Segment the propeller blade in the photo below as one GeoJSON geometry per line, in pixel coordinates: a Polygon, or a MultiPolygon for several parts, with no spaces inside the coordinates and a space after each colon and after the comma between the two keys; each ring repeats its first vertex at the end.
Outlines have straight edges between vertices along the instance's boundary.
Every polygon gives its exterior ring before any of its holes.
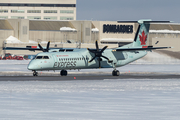
{"type": "Polygon", "coordinates": [[[47,44],[46,51],[47,52],[49,52],[50,40],[47,44]]]}
{"type": "Polygon", "coordinates": [[[102,57],[108,60],[108,61],[110,60],[106,57],[102,55],[101,57],[102,57]]]}
{"type": "Polygon", "coordinates": [[[87,50],[93,53],[97,53],[96,52],[88,48],[87,49],[87,50]]]}
{"type": "Polygon", "coordinates": [[[96,43],[95,43],[97,51],[99,52],[99,48],[97,40],[96,39],[96,43]]]}
{"type": "Polygon", "coordinates": [[[101,68],[101,63],[100,56],[98,62],[99,60],[99,68],[101,68]]]}
{"type": "Polygon", "coordinates": [[[46,52],[40,44],[38,43],[39,48],[44,52],[46,52]]]}
{"type": "Polygon", "coordinates": [[[96,57],[95,55],[89,62],[89,63],[93,61],[96,57]]]}
{"type": "Polygon", "coordinates": [[[107,47],[109,46],[106,46],[101,50],[101,54],[107,47]]]}

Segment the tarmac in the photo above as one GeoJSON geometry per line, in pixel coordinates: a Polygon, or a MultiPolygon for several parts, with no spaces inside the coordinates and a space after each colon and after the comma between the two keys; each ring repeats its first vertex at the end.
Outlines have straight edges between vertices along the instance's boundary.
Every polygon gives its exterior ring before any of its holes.
{"type": "Polygon", "coordinates": [[[180,79],[180,75],[178,74],[122,74],[119,76],[105,75],[95,75],[89,74],[91,75],[77,74],[73,74],[66,76],[50,75],[50,76],[43,74],[45,75],[40,75],[35,77],[31,75],[21,76],[23,75],[13,76],[0,76],[0,81],[63,81],[80,80],[107,80],[126,79],[144,79],[175,79],[180,79]]]}

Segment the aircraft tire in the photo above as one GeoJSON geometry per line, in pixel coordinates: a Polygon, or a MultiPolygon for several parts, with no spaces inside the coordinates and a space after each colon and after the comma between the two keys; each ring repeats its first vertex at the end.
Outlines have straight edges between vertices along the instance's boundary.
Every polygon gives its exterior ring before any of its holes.
{"type": "Polygon", "coordinates": [[[119,76],[120,74],[121,73],[117,70],[113,70],[112,73],[113,76],[119,76]]]}
{"type": "Polygon", "coordinates": [[[63,76],[67,76],[67,71],[65,70],[61,70],[60,75],[63,76]]]}
{"type": "Polygon", "coordinates": [[[38,72],[34,71],[36,72],[33,72],[33,76],[38,76],[38,72]]]}

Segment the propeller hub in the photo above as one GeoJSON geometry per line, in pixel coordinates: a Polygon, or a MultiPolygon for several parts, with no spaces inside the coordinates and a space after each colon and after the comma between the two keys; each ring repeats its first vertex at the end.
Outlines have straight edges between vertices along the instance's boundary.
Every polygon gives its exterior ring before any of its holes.
{"type": "Polygon", "coordinates": [[[95,54],[95,55],[89,62],[89,63],[93,61],[97,56],[98,58],[99,64],[99,68],[101,68],[101,64],[102,58],[100,57],[102,57],[108,60],[109,62],[109,59],[101,54],[105,51],[104,50],[109,46],[106,46],[102,49],[100,51],[97,40],[95,43],[96,49],[96,51],[89,49],[87,49],[88,51],[95,54]]]}

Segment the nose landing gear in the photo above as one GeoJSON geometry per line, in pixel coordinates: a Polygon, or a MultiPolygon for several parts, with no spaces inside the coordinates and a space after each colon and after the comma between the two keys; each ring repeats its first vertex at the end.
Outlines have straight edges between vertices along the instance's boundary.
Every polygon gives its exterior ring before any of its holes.
{"type": "Polygon", "coordinates": [[[34,71],[33,72],[33,76],[38,76],[38,72],[34,71]]]}

